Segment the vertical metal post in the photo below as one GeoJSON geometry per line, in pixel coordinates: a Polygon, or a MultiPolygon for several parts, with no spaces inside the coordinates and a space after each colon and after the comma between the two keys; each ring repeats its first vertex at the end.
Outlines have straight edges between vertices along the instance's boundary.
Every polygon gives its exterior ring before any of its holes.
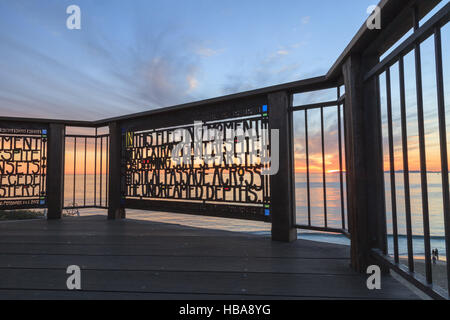
{"type": "Polygon", "coordinates": [[[105,204],[108,205],[109,187],[109,146],[110,140],[108,135],[106,138],[106,176],[106,185],[105,189],[106,195],[105,204]]]}
{"type": "MultiPolygon", "coordinates": [[[[342,147],[342,139],[341,116],[341,106],[339,103],[337,107],[338,130],[338,136],[339,142],[338,140],[339,156],[339,171],[340,193],[341,215],[341,222],[342,228],[344,231],[346,227],[345,220],[344,196],[343,181],[343,170],[342,147]]],[[[340,98],[340,87],[337,87],[337,95],[338,101],[340,98]]]]}
{"type": "MultiPolygon", "coordinates": [[[[412,233],[411,207],[410,194],[409,165],[408,149],[406,109],[405,86],[404,63],[404,59],[402,56],[399,61],[399,69],[400,91],[401,117],[402,136],[403,164],[404,189],[405,199],[406,232],[407,234],[408,263],[409,271],[414,272],[413,246],[412,233]]],[[[398,251],[396,257],[396,262],[399,263],[398,255],[398,251]]],[[[393,239],[398,243],[398,239],[393,239]]]]}
{"type": "Polygon", "coordinates": [[[98,131],[96,127],[95,130],[95,134],[94,153],[94,206],[96,206],[97,194],[97,135],[98,131]]]}
{"type": "Polygon", "coordinates": [[[347,208],[346,206],[347,214],[347,229],[350,230],[350,223],[348,215],[348,205],[349,201],[348,186],[348,162],[347,158],[348,152],[348,148],[346,143],[347,139],[346,138],[348,130],[347,129],[347,123],[345,113],[346,108],[346,104],[345,99],[342,106],[342,113],[343,135],[344,148],[343,153],[344,157],[343,164],[345,164],[345,197],[347,208]]]}
{"type": "MultiPolygon", "coordinates": [[[[431,249],[430,242],[430,231],[429,212],[428,193],[427,170],[426,158],[425,141],[424,115],[423,104],[422,76],[421,63],[421,55],[420,44],[416,43],[414,51],[415,55],[416,88],[417,100],[418,128],[419,136],[419,146],[420,162],[421,180],[422,200],[423,222],[424,243],[425,253],[425,261],[426,279],[428,283],[432,283],[431,249]]],[[[419,19],[417,9],[415,6],[414,15],[414,30],[419,29],[419,19]]]]}
{"type": "Polygon", "coordinates": [[[387,68],[386,73],[386,86],[387,108],[388,133],[389,149],[390,176],[391,201],[392,217],[393,231],[394,253],[395,262],[399,263],[398,237],[398,227],[397,208],[396,185],[395,169],[394,148],[393,130],[392,109],[391,79],[390,72],[390,68],[387,68]]]}
{"type": "Polygon", "coordinates": [[[310,187],[310,181],[309,160],[309,147],[308,126],[308,111],[309,110],[305,109],[305,142],[306,162],[306,170],[307,190],[307,205],[308,221],[308,225],[311,226],[311,208],[310,187]]]}
{"type": "MultiPolygon", "coordinates": [[[[387,236],[387,227],[385,201],[384,162],[383,153],[381,114],[380,89],[379,77],[374,77],[364,84],[364,102],[365,114],[366,156],[368,203],[369,226],[373,226],[370,233],[371,243],[372,248],[376,248],[382,251],[386,256],[388,251],[387,236]]],[[[370,56],[365,59],[365,68],[369,68],[379,62],[379,57],[375,56],[370,56]]],[[[388,272],[388,268],[382,270],[388,272]]]]}
{"type": "Polygon", "coordinates": [[[76,193],[76,147],[77,139],[78,138],[74,137],[74,159],[73,159],[74,164],[73,171],[73,197],[72,206],[75,207],[76,193]]]}
{"type": "Polygon", "coordinates": [[[84,199],[83,201],[85,207],[86,205],[86,179],[87,171],[86,173],[87,161],[87,139],[85,136],[84,143],[85,146],[84,151],[84,190],[84,199]]]}
{"type": "Polygon", "coordinates": [[[446,253],[447,260],[446,264],[447,270],[447,283],[448,293],[450,297],[450,260],[449,262],[450,254],[450,193],[449,188],[448,165],[448,155],[447,144],[445,111],[444,88],[442,54],[441,34],[441,30],[439,26],[437,26],[434,33],[435,47],[436,73],[436,77],[438,101],[439,127],[441,159],[442,194],[443,196],[444,222],[445,233],[446,253]]]}
{"type": "Polygon", "coordinates": [[[100,184],[99,188],[100,196],[100,207],[102,207],[102,202],[103,194],[102,190],[103,184],[103,137],[104,136],[100,137],[100,178],[100,184]]]}
{"type": "Polygon", "coordinates": [[[321,140],[322,162],[322,172],[323,194],[324,216],[324,225],[326,229],[328,225],[327,212],[327,203],[326,182],[326,175],[325,154],[325,145],[324,124],[324,120],[323,107],[320,108],[321,126],[321,140]]]}

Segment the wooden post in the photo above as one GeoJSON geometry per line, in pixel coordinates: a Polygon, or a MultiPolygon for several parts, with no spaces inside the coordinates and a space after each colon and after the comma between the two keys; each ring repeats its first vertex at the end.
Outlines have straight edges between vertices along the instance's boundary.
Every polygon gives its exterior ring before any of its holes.
{"type": "Polygon", "coordinates": [[[268,94],[269,124],[270,129],[279,129],[279,168],[278,172],[270,177],[271,201],[272,229],[272,240],[289,242],[297,239],[297,231],[295,225],[294,165],[293,148],[293,132],[292,113],[289,109],[291,102],[291,97],[286,91],[268,94]]]}
{"type": "Polygon", "coordinates": [[[122,219],[126,217],[125,209],[122,206],[121,201],[122,197],[121,190],[121,173],[122,141],[122,134],[120,125],[116,122],[114,122],[109,125],[110,136],[109,159],[109,182],[108,186],[109,190],[108,203],[108,219],[122,219]]]}
{"type": "Polygon", "coordinates": [[[47,162],[47,192],[48,208],[47,219],[61,219],[63,207],[64,183],[64,159],[65,151],[64,124],[50,124],[49,128],[48,139],[47,162]]]}
{"type": "Polygon", "coordinates": [[[363,58],[358,55],[351,55],[343,66],[343,72],[346,94],[345,107],[344,111],[346,124],[347,168],[348,211],[349,229],[351,236],[351,265],[356,271],[365,272],[367,267],[370,263],[370,248],[378,248],[386,252],[386,231],[383,163],[380,118],[378,78],[363,83],[363,75],[379,60],[375,58],[363,58]]]}
{"type": "MultiPolygon", "coordinates": [[[[380,90],[378,77],[374,77],[363,84],[364,129],[365,141],[365,158],[367,183],[367,206],[369,237],[369,243],[370,247],[379,249],[385,254],[387,254],[387,231],[385,206],[384,171],[383,158],[381,117],[380,90]]],[[[369,68],[375,65],[379,62],[379,58],[375,56],[363,57],[363,71],[367,72],[369,68]]]]}

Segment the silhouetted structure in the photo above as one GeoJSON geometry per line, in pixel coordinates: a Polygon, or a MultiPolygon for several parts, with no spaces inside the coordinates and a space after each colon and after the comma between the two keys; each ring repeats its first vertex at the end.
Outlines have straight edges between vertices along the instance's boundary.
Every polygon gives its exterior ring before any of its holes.
{"type": "MultiPolygon", "coordinates": [[[[77,121],[11,118],[0,118],[2,148],[12,155],[16,153],[25,158],[15,158],[17,163],[25,163],[32,181],[6,191],[0,202],[0,208],[48,207],[48,219],[60,219],[63,210],[65,141],[73,140],[74,172],[83,165],[86,177],[86,155],[83,163],[77,160],[77,142],[86,149],[89,140],[95,143],[95,158],[107,156],[94,164],[102,166],[106,161],[107,183],[95,182],[95,203],[87,206],[85,199],[78,207],[107,207],[109,220],[125,218],[127,208],[158,210],[190,214],[271,221],[273,240],[290,242],[297,239],[297,228],[342,233],[351,239],[350,264],[355,271],[364,272],[368,266],[375,263],[396,271],[413,284],[436,298],[448,297],[448,293],[433,285],[431,265],[431,250],[423,102],[422,66],[420,44],[430,36],[434,37],[444,217],[445,225],[446,257],[450,257],[450,209],[441,35],[441,29],[450,19],[450,4],[446,5],[420,26],[418,22],[440,2],[436,0],[384,0],[378,5],[381,9],[381,29],[369,30],[365,23],[326,75],[319,77],[187,104],[98,121],[77,121]],[[175,129],[184,128],[193,135],[196,121],[201,121],[203,127],[225,131],[238,128],[279,129],[279,172],[269,177],[260,175],[263,165],[245,163],[205,167],[185,166],[174,170],[168,159],[176,142],[173,138],[175,129]],[[324,108],[334,108],[338,118],[340,172],[341,228],[329,227],[326,199],[326,177],[323,173],[324,214],[323,225],[312,224],[308,146],[308,111],[320,108],[322,153],[324,163],[324,108]],[[414,272],[411,209],[409,186],[404,55],[414,52],[422,199],[423,227],[426,269],[425,279],[414,272]],[[391,67],[398,63],[400,97],[405,199],[406,232],[408,251],[408,266],[401,265],[399,259],[391,85],[391,67]],[[297,224],[295,218],[295,199],[293,114],[303,112],[306,144],[308,223],[304,225],[297,224]],[[393,239],[393,259],[388,255],[386,226],[387,222],[382,142],[382,123],[388,127],[393,239]],[[293,94],[336,88],[336,100],[300,106],[293,106],[293,94]],[[387,122],[381,123],[380,77],[383,73],[386,81],[387,122]],[[66,134],[65,127],[95,127],[95,135],[66,134]],[[218,171],[216,182],[205,181],[205,170],[218,171]],[[411,29],[412,33],[381,60],[383,55],[411,29]],[[110,133],[98,134],[97,129],[107,126],[110,133]],[[17,141],[19,147],[11,145],[9,141],[17,141]]],[[[3,165],[1,173],[17,177],[17,172],[3,165]]],[[[242,143],[241,156],[246,158],[250,151],[245,148],[245,142],[235,140],[234,144],[242,143]]],[[[102,182],[105,168],[96,169],[102,182]]],[[[257,136],[259,140],[270,139],[261,134],[257,136]]],[[[447,262],[448,278],[450,282],[450,266],[447,262]]],[[[193,142],[190,151],[196,148],[193,142]]],[[[83,185],[86,191],[86,178],[83,185]]]]}

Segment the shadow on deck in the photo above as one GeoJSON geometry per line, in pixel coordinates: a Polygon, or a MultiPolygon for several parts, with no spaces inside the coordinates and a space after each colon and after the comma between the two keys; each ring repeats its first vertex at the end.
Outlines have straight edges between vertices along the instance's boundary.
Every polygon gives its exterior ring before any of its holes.
{"type": "Polygon", "coordinates": [[[320,299],[418,299],[416,295],[390,276],[384,276],[382,280],[382,290],[369,291],[366,286],[366,276],[353,272],[349,267],[349,248],[345,246],[301,240],[289,244],[273,242],[267,237],[234,232],[203,229],[163,223],[133,220],[117,221],[105,221],[105,216],[90,216],[52,221],[40,220],[0,223],[0,299],[320,299]],[[66,267],[73,264],[78,265],[82,268],[82,291],[70,291],[66,289],[66,267]]]}

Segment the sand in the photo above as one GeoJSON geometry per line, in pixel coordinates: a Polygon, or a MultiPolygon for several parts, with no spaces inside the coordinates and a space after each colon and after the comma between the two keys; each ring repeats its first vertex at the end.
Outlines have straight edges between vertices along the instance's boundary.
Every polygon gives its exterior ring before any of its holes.
{"type": "MultiPolygon", "coordinates": [[[[437,285],[446,290],[447,290],[447,278],[446,261],[436,261],[436,265],[432,263],[432,267],[433,283],[437,285]]],[[[422,259],[415,258],[414,261],[415,272],[425,276],[425,261],[422,257],[422,259]]],[[[400,262],[405,265],[409,264],[408,263],[407,259],[403,258],[400,258],[400,262]]]]}

